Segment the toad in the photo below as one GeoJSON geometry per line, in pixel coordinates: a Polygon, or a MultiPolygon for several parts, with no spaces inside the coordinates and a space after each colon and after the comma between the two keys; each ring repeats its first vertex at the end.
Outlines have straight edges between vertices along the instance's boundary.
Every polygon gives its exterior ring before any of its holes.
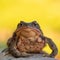
{"type": "Polygon", "coordinates": [[[41,54],[39,53],[46,54],[46,52],[43,52],[43,49],[46,45],[47,43],[52,51],[51,54],[45,56],[51,57],[55,57],[58,51],[58,50],[55,44],[52,40],[52,39],[49,38],[45,36],[44,35],[41,29],[39,24],[35,21],[28,23],[27,23],[23,21],[21,21],[17,26],[17,28],[13,34],[11,38],[9,38],[7,43],[8,47],[8,50],[10,54],[17,58],[20,57],[25,57],[30,56],[34,53],[38,53],[41,54]]]}

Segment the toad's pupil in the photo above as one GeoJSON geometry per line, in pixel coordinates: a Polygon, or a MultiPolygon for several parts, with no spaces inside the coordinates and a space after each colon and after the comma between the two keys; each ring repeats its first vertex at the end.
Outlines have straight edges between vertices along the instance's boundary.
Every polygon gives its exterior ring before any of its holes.
{"type": "Polygon", "coordinates": [[[38,24],[33,23],[33,26],[36,26],[38,24]]]}
{"type": "Polygon", "coordinates": [[[20,25],[21,26],[23,26],[22,22],[20,25]]]}

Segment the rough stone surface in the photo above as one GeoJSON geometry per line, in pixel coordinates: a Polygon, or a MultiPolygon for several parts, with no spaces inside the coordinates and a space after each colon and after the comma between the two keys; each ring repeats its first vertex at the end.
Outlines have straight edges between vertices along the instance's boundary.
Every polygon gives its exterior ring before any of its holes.
{"type": "Polygon", "coordinates": [[[22,58],[24,57],[16,58],[13,57],[9,54],[5,56],[4,57],[4,53],[0,53],[0,60],[55,60],[57,59],[46,57],[42,57],[41,54],[36,54],[33,56],[22,58]]]}

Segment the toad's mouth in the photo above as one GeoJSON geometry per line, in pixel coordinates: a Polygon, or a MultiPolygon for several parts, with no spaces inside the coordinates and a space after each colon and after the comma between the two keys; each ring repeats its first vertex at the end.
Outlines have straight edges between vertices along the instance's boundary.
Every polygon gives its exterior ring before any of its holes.
{"type": "Polygon", "coordinates": [[[28,27],[22,27],[16,30],[16,31],[18,35],[21,35],[27,37],[33,37],[37,35],[39,35],[37,36],[41,35],[40,30],[36,28],[28,27]]]}

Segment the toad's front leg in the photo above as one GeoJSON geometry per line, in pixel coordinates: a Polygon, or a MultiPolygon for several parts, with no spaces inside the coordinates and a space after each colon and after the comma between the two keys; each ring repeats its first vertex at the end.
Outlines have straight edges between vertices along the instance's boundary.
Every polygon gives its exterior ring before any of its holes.
{"type": "Polygon", "coordinates": [[[48,56],[51,57],[55,57],[57,55],[58,51],[57,47],[53,41],[49,38],[45,37],[46,41],[46,44],[47,42],[49,46],[52,51],[52,53],[48,56]]]}
{"type": "Polygon", "coordinates": [[[55,57],[57,55],[58,51],[58,50],[54,42],[49,38],[42,36],[41,37],[43,41],[44,39],[45,43],[47,43],[52,51],[52,52],[53,53],[49,54],[45,52],[41,51],[41,54],[43,54],[43,56],[50,57],[55,57]]]}

